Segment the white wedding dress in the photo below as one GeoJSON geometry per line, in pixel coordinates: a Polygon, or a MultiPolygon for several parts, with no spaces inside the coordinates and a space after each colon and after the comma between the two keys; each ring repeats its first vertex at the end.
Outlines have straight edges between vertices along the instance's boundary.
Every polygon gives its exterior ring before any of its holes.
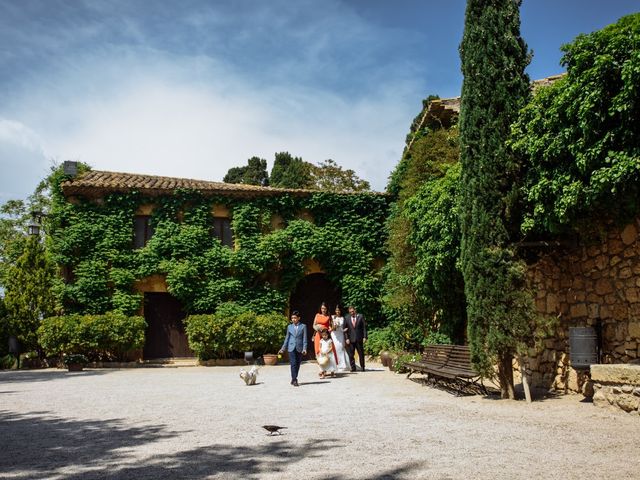
{"type": "Polygon", "coordinates": [[[338,359],[338,363],[337,365],[338,371],[344,371],[349,370],[349,359],[345,344],[344,331],[344,317],[339,317],[335,316],[332,316],[333,330],[331,335],[338,359]]]}

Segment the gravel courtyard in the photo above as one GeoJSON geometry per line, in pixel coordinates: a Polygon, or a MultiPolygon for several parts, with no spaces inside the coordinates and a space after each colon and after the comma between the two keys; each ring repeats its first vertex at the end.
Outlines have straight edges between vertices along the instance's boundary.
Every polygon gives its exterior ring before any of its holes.
{"type": "Polygon", "coordinates": [[[101,370],[72,373],[60,370],[0,372],[0,478],[33,479],[195,479],[218,478],[241,479],[577,479],[640,479],[640,417],[599,409],[575,396],[551,398],[530,405],[478,396],[456,397],[372,365],[373,370],[321,381],[317,377],[315,364],[304,364],[299,389],[289,385],[288,365],[261,368],[257,386],[246,387],[238,376],[239,367],[201,367],[101,370]],[[267,436],[262,424],[276,424],[288,427],[280,436],[267,436]]]}

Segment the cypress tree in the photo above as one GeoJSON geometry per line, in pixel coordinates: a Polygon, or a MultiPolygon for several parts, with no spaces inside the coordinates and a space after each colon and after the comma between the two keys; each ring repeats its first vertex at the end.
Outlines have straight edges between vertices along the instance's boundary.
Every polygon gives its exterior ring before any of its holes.
{"type": "Polygon", "coordinates": [[[524,71],[530,59],[526,45],[520,36],[519,0],[467,0],[464,35],[460,47],[463,77],[460,124],[462,173],[461,178],[461,258],[467,302],[468,336],[473,361],[482,372],[489,373],[497,362],[502,398],[514,398],[512,360],[518,349],[532,334],[531,327],[533,312],[531,299],[525,290],[525,267],[510,246],[517,232],[514,208],[518,183],[519,163],[506,144],[511,124],[529,95],[529,80],[524,71]]]}

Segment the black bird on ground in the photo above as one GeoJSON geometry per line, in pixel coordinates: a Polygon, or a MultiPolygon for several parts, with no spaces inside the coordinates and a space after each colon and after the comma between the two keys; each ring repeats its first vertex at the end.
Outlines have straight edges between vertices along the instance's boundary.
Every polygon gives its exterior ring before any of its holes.
{"type": "Polygon", "coordinates": [[[274,433],[278,433],[279,436],[282,433],[278,430],[285,429],[288,427],[284,427],[275,425],[264,425],[261,427],[268,431],[270,436],[274,434],[274,433]]]}

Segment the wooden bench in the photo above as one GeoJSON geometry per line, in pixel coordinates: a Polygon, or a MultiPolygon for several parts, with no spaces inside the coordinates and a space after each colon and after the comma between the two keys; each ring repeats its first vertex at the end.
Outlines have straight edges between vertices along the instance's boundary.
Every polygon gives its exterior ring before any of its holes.
{"type": "Polygon", "coordinates": [[[473,367],[468,346],[452,345],[429,345],[425,350],[420,360],[406,363],[406,367],[409,371],[407,378],[417,372],[426,375],[428,379],[436,383],[443,381],[451,387],[455,387],[456,393],[460,394],[464,390],[480,390],[486,394],[486,389],[482,382],[482,377],[473,367]]]}

